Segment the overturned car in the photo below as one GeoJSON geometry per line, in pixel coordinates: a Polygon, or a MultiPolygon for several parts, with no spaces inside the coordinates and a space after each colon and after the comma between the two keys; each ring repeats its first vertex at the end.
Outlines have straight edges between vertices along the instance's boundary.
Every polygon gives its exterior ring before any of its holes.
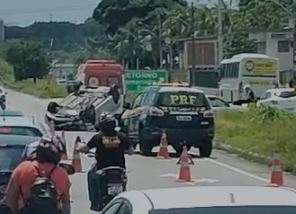
{"type": "Polygon", "coordinates": [[[59,103],[54,102],[50,102],[47,107],[47,112],[45,118],[47,122],[53,121],[55,126],[55,130],[76,131],[95,131],[95,125],[99,123],[99,117],[103,111],[120,117],[123,111],[123,96],[120,92],[120,89],[116,86],[108,87],[102,86],[95,88],[82,87],[75,92],[70,94],[59,103]]]}

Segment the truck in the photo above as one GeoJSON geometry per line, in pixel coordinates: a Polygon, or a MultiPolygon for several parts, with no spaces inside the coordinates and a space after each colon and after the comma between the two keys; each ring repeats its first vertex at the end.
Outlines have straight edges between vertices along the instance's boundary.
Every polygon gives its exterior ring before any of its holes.
{"type": "Polygon", "coordinates": [[[112,60],[88,60],[80,66],[76,78],[76,85],[73,93],[71,93],[59,103],[51,102],[47,105],[46,122],[54,121],[56,130],[87,131],[94,130],[94,127],[99,123],[100,113],[107,112],[116,115],[119,119],[123,111],[124,97],[126,89],[124,78],[124,70],[121,65],[112,60]]]}

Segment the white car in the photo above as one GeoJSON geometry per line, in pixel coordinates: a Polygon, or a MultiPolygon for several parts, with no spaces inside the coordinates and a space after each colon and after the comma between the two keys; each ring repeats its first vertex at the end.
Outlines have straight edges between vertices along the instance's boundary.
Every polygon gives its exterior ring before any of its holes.
{"type": "Polygon", "coordinates": [[[144,190],[126,192],[119,195],[108,204],[101,213],[106,214],[177,214],[261,214],[296,214],[296,192],[287,188],[267,187],[244,187],[200,186],[198,187],[186,187],[166,189],[144,190]]]}
{"type": "Polygon", "coordinates": [[[225,101],[221,98],[217,96],[213,95],[206,95],[206,96],[208,99],[214,112],[218,113],[219,112],[239,111],[245,111],[247,108],[243,106],[238,105],[234,105],[229,103],[225,101]]]}
{"type": "Polygon", "coordinates": [[[296,94],[293,88],[281,88],[277,89],[270,89],[265,92],[257,103],[257,106],[269,106],[292,113],[296,113],[296,94]]]}
{"type": "Polygon", "coordinates": [[[26,116],[22,117],[0,117],[0,134],[16,135],[29,136],[34,136],[38,137],[51,136],[50,132],[49,131],[49,127],[43,123],[42,123],[35,118],[33,117],[29,117],[26,116]]]}

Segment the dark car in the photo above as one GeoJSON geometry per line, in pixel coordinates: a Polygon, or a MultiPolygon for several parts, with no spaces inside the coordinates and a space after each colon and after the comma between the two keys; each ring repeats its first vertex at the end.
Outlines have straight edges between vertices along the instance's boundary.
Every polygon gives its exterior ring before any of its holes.
{"type": "MultiPolygon", "coordinates": [[[[23,136],[13,135],[0,135],[0,201],[3,199],[8,182],[13,171],[17,166],[23,159],[23,153],[26,146],[27,145],[33,142],[38,141],[38,137],[23,136]]],[[[0,204],[0,213],[3,214],[10,213],[8,212],[8,208],[3,205],[0,204]]]]}
{"type": "Polygon", "coordinates": [[[212,147],[212,142],[214,135],[214,117],[208,100],[203,92],[198,89],[187,87],[150,86],[148,87],[136,97],[130,109],[125,112],[122,116],[121,121],[122,130],[126,133],[130,140],[135,145],[140,144],[141,153],[145,155],[149,155],[154,147],[159,145],[161,136],[164,130],[166,131],[168,139],[168,143],[173,146],[177,153],[181,153],[181,144],[185,142],[189,148],[192,146],[199,148],[201,156],[208,157],[211,155],[212,147]]]}

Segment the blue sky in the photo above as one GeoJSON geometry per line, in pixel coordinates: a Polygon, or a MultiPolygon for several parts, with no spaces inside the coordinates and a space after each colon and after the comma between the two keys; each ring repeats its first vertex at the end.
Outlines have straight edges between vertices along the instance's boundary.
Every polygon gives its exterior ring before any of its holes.
{"type": "Polygon", "coordinates": [[[32,24],[35,21],[49,21],[51,16],[53,21],[70,21],[76,23],[82,22],[87,18],[91,16],[94,8],[96,7],[100,0],[0,0],[0,19],[3,19],[7,25],[19,25],[24,26],[32,24]]]}

